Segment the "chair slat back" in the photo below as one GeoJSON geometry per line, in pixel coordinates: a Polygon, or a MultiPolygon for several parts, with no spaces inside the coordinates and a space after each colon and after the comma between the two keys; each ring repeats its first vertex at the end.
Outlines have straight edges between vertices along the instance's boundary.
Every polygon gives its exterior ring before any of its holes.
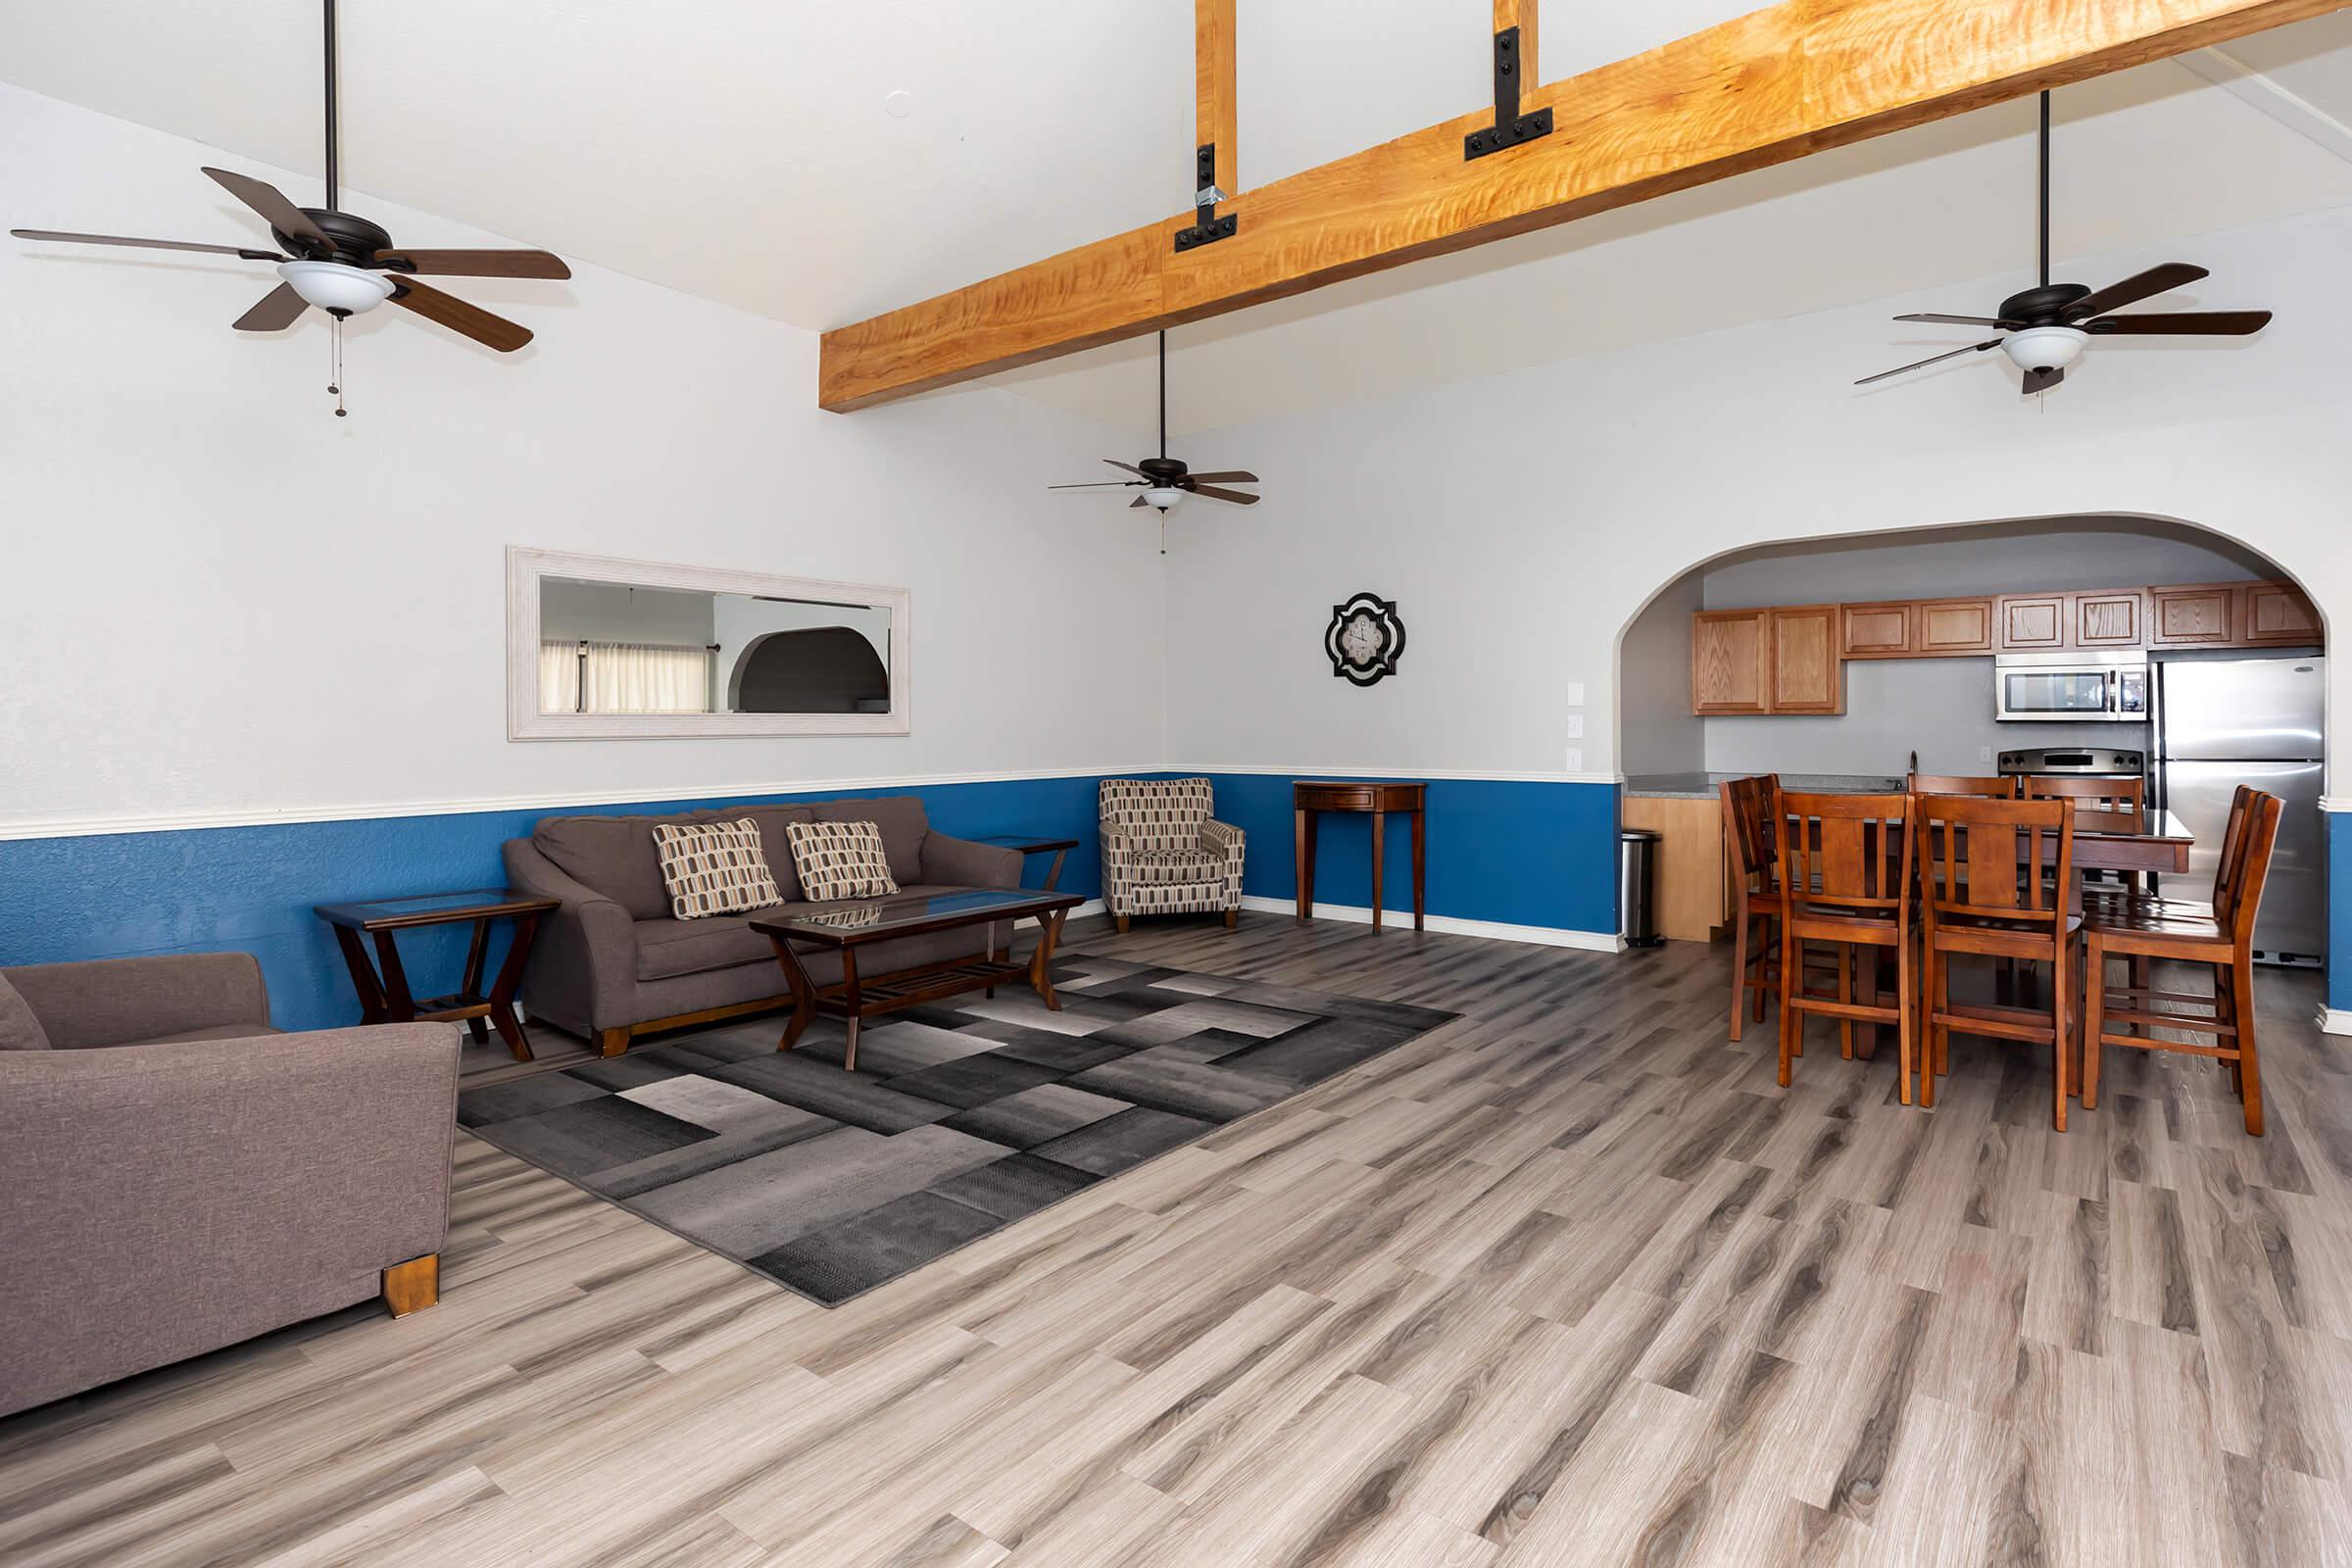
{"type": "Polygon", "coordinates": [[[2070,799],[2077,804],[2077,829],[2087,832],[2145,833],[2146,827],[2144,781],[2137,777],[2095,777],[2033,776],[2025,778],[2023,798],[2030,800],[2070,799]],[[2093,810],[2111,813],[2112,819],[2089,815],[2093,810]]]}
{"type": "Polygon", "coordinates": [[[1923,887],[1932,916],[2051,923],[2065,916],[2071,896],[2075,808],[2072,800],[2011,801],[1925,794],[1916,798],[1923,887]],[[2048,862],[2054,875],[2045,879],[2041,871],[2048,862]]]}
{"type": "Polygon", "coordinates": [[[1779,874],[1779,819],[1771,808],[1780,789],[1777,775],[1763,775],[1723,781],[1719,792],[1723,807],[1726,847],[1731,855],[1734,877],[1749,892],[1771,892],[1779,874]]]}
{"type": "Polygon", "coordinates": [[[1931,794],[2001,799],[2017,799],[2017,779],[2009,776],[1976,776],[1912,773],[1906,776],[1906,792],[1914,794],[1931,794]]]}
{"type": "Polygon", "coordinates": [[[2260,793],[2241,783],[2235,790],[2216,868],[2211,900],[2217,920],[2229,924],[2234,901],[2235,884],[2243,859],[2242,853],[2255,796],[2260,793]]]}
{"type": "Polygon", "coordinates": [[[1912,846],[1912,798],[1906,794],[1837,795],[1780,793],[1774,812],[1782,831],[1783,889],[1792,916],[1800,912],[1891,915],[1902,921],[1907,912],[1912,846]]]}
{"type": "Polygon", "coordinates": [[[2217,916],[2228,926],[2240,953],[2250,951],[2253,931],[2273,857],[2283,803],[2278,797],[2250,789],[2246,824],[2237,847],[2237,867],[2230,881],[2230,908],[2225,917],[2217,905],[2217,916]]]}

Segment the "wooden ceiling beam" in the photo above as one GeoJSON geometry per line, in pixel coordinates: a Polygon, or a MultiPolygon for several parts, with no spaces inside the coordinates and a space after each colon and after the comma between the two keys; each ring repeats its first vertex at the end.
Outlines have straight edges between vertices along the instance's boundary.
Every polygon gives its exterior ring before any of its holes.
{"type": "Polygon", "coordinates": [[[1215,184],[1230,193],[1242,186],[1238,172],[1238,114],[1235,0],[1196,0],[1196,67],[1197,143],[1216,147],[1215,184]]]}
{"type": "Polygon", "coordinates": [[[1238,234],[1179,253],[1172,236],[1196,220],[1190,213],[1114,236],[822,335],[818,403],[835,412],[869,407],[1619,207],[2340,9],[2345,0],[1788,0],[1642,54],[1522,94],[1521,110],[1552,109],[1554,132],[1504,152],[1465,162],[1462,138],[1492,122],[1492,106],[1233,197],[1238,234]]]}
{"type": "Polygon", "coordinates": [[[1519,29],[1518,62],[1523,77],[1523,90],[1541,82],[1539,48],[1539,0],[1494,0],[1494,31],[1499,33],[1514,27],[1519,29]]]}

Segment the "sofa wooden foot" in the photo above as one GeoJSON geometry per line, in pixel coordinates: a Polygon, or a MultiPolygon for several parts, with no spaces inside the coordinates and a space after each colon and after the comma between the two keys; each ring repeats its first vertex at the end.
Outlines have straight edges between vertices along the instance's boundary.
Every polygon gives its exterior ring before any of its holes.
{"type": "Polygon", "coordinates": [[[1114,915],[1114,924],[1117,934],[1124,935],[1128,933],[1130,926],[1130,916],[1124,914],[1114,915]]]}
{"type": "Polygon", "coordinates": [[[1223,912],[1223,923],[1227,929],[1234,929],[1238,927],[1239,910],[1230,908],[1223,912]]]}
{"type": "Polygon", "coordinates": [[[599,1040],[601,1054],[606,1057],[617,1057],[625,1053],[630,1043],[631,1031],[625,1027],[605,1029],[600,1031],[599,1040]]]}
{"type": "Polygon", "coordinates": [[[381,1274],[381,1296],[392,1316],[398,1318],[434,1305],[438,1299],[438,1253],[421,1256],[384,1270],[381,1274]]]}

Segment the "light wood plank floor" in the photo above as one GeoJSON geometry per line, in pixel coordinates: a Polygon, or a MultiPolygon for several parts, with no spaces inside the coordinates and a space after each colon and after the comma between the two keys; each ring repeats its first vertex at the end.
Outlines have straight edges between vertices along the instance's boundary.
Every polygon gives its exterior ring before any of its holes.
{"type": "Polygon", "coordinates": [[[12,1564],[748,1564],[1113,1568],[1853,1563],[2301,1566],[2352,1560],[2352,1084],[2314,1027],[2314,978],[2266,975],[2261,985],[2271,1136],[2246,1140],[2218,1072],[2202,1061],[2115,1053],[2102,1107],[2050,1131],[2046,1065],[2027,1052],[1963,1040],[1936,1112],[1895,1104],[1891,1064],[1839,1060],[1833,1025],[1818,1027],[1790,1091],[1775,1087],[1769,1028],[1726,1044],[1724,950],[1607,956],[1251,914],[1239,932],[1173,920],[1080,945],[1187,967],[1463,1010],[1461,1022],[830,1313],[471,1140],[463,1140],[442,1304],[397,1324],[364,1307],[0,1424],[0,1560],[12,1564]]]}

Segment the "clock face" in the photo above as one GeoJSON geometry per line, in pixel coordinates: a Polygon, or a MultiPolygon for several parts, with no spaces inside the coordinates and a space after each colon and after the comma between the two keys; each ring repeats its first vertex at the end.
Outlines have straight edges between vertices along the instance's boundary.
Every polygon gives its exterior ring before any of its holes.
{"type": "Polygon", "coordinates": [[[1332,662],[1335,675],[1366,687],[1395,672],[1406,636],[1395,603],[1370,594],[1358,594],[1346,604],[1335,606],[1325,638],[1326,653],[1332,662]]]}

